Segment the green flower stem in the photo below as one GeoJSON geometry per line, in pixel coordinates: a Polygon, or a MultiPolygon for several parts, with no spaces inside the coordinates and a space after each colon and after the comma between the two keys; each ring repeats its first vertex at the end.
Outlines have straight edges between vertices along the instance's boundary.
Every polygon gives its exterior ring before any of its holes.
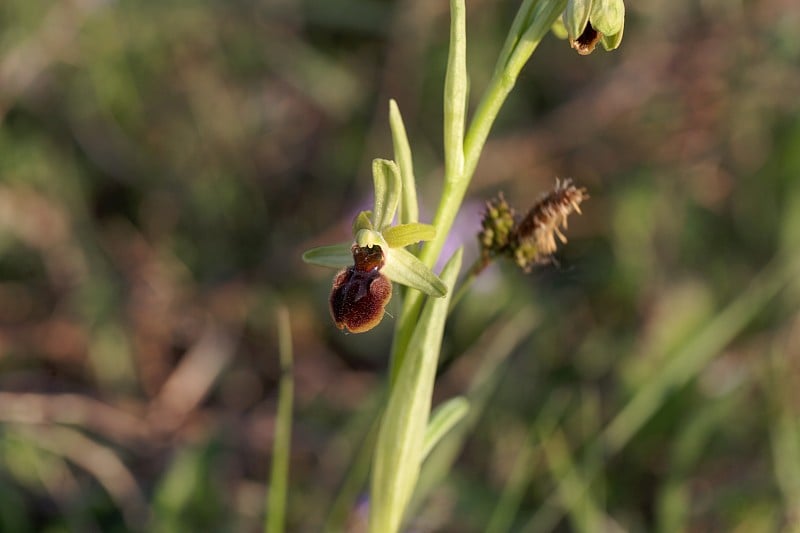
{"type": "MultiPolygon", "coordinates": [[[[493,124],[508,95],[513,88],[521,70],[566,5],[566,0],[541,0],[537,2],[529,1],[523,3],[512,27],[512,34],[523,31],[522,35],[510,37],[498,60],[498,66],[475,112],[464,140],[463,150],[464,164],[462,173],[448,174],[447,160],[456,160],[458,150],[447,143],[448,133],[445,134],[445,146],[446,176],[443,192],[434,220],[436,231],[435,238],[426,243],[420,255],[421,261],[431,269],[436,263],[461,205],[476,168],[486,140],[493,124]],[[527,27],[522,21],[528,21],[527,27]]],[[[391,383],[400,367],[423,303],[423,295],[417,291],[408,291],[396,328],[392,350],[391,383]]],[[[465,39],[452,39],[452,35],[464,30],[464,26],[456,20],[458,14],[463,15],[454,8],[451,27],[451,50],[448,61],[455,61],[461,57],[461,52],[453,52],[454,47],[465,47],[465,39]]],[[[448,63],[448,80],[461,75],[466,84],[466,67],[448,63]]],[[[446,116],[445,131],[457,129],[458,124],[448,124],[452,120],[459,120],[458,114],[446,116]]],[[[447,110],[450,93],[445,90],[445,107],[447,110]]],[[[450,4],[457,4],[459,0],[453,0],[450,4]]]]}

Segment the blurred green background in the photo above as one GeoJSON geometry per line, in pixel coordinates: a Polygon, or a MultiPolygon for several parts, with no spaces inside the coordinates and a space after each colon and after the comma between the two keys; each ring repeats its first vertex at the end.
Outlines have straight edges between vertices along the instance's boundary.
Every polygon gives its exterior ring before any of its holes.
{"type": "MultiPolygon", "coordinates": [[[[412,142],[424,220],[434,212],[441,182],[441,101],[448,21],[447,2],[356,0],[177,1],[5,0],[0,5],[0,531],[255,531],[261,529],[273,438],[279,371],[275,309],[289,309],[295,353],[295,406],[287,513],[289,531],[361,530],[365,505],[356,459],[381,395],[393,318],[365,335],[344,335],[331,324],[326,304],[333,272],[303,265],[298,256],[307,247],[346,240],[352,215],[371,201],[370,159],[391,156],[387,99],[397,99],[412,142]]],[[[408,525],[414,531],[796,531],[800,516],[800,163],[800,5],[795,0],[629,2],[625,38],[619,51],[581,57],[550,35],[525,70],[494,128],[454,235],[474,258],[482,203],[500,190],[522,212],[559,177],[571,177],[591,191],[582,216],[570,219],[569,242],[553,265],[523,276],[510,265],[491,267],[457,308],[447,329],[436,402],[461,393],[472,399],[472,414],[430,457],[408,525]]],[[[468,56],[473,107],[485,86],[517,3],[468,1],[468,56]]]]}

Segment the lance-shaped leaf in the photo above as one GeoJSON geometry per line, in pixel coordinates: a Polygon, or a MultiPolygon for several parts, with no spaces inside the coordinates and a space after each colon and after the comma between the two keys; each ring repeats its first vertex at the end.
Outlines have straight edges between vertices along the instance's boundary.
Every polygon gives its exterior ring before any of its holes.
{"type": "Polygon", "coordinates": [[[402,196],[400,204],[399,221],[404,224],[418,222],[418,204],[415,183],[412,154],[405,127],[396,101],[391,98],[389,117],[392,134],[395,159],[399,168],[402,182],[402,196]]]}
{"type": "Polygon", "coordinates": [[[429,295],[439,298],[447,295],[447,288],[440,278],[415,256],[410,252],[402,248],[389,248],[386,252],[386,261],[381,270],[390,280],[411,287],[429,295]]]}
{"type": "Polygon", "coordinates": [[[375,203],[373,213],[374,228],[379,231],[392,222],[396,212],[400,198],[402,184],[400,178],[400,173],[396,164],[392,161],[381,159],[375,159],[372,166],[374,185],[375,203]]]}
{"type": "Polygon", "coordinates": [[[445,435],[459,422],[469,413],[469,402],[464,396],[457,396],[447,401],[439,406],[431,413],[429,422],[426,429],[423,450],[423,459],[427,458],[428,454],[445,435]]]}
{"type": "Polygon", "coordinates": [[[592,0],[569,0],[563,14],[562,19],[569,35],[572,40],[577,39],[583,32],[589,20],[590,14],[592,10],[592,0]]]}
{"type": "MultiPolygon", "coordinates": [[[[407,507],[418,479],[423,456],[433,388],[449,301],[448,297],[440,299],[429,299],[420,316],[418,325],[410,341],[406,359],[401,367],[380,424],[373,463],[369,526],[370,533],[394,533],[399,530],[407,507]]],[[[461,265],[462,253],[460,248],[443,269],[442,276],[451,289],[454,285],[461,265]]]]}
{"type": "Polygon", "coordinates": [[[428,224],[416,223],[410,223],[389,227],[383,231],[383,237],[391,248],[401,248],[422,241],[427,241],[433,239],[436,232],[434,226],[428,224]]]}
{"type": "Polygon", "coordinates": [[[305,252],[302,257],[303,261],[307,263],[325,267],[340,268],[348,266],[353,264],[352,243],[343,243],[339,244],[314,248],[305,252]]]}

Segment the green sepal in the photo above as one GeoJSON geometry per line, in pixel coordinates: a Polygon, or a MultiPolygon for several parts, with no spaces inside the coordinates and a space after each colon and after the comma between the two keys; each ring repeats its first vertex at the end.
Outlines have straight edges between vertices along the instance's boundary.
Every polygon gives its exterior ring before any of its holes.
{"type": "Polygon", "coordinates": [[[365,229],[370,230],[374,229],[371,219],[372,215],[372,211],[361,211],[353,221],[353,229],[352,233],[355,235],[361,230],[365,229]]]}
{"type": "Polygon", "coordinates": [[[393,248],[401,248],[422,241],[427,241],[432,240],[435,236],[436,231],[434,226],[428,224],[418,223],[410,223],[390,227],[384,230],[382,234],[389,246],[393,248]]]}
{"type": "Polygon", "coordinates": [[[603,46],[606,51],[610,51],[614,50],[620,46],[623,37],[624,29],[624,19],[623,24],[619,31],[616,34],[608,36],[607,35],[603,35],[601,42],[603,46]]]}
{"type": "Polygon", "coordinates": [[[624,0],[595,0],[591,6],[591,11],[590,20],[593,28],[602,34],[611,36],[620,33],[623,27],[625,14],[624,0]]]}
{"type": "Polygon", "coordinates": [[[428,295],[439,298],[447,295],[447,288],[440,278],[414,255],[403,248],[390,248],[385,252],[387,257],[384,265],[381,270],[389,279],[395,282],[418,290],[428,295]]]}
{"type": "MultiPolygon", "coordinates": [[[[578,38],[585,30],[592,12],[593,4],[592,0],[569,0],[563,14],[562,19],[570,39],[574,40],[578,38]]],[[[602,0],[595,0],[595,5],[602,2],[602,0]]]]}
{"type": "Polygon", "coordinates": [[[557,18],[553,23],[550,30],[553,35],[559,39],[563,40],[567,38],[569,34],[565,26],[562,18],[557,18]]]}
{"type": "Polygon", "coordinates": [[[381,231],[385,226],[390,225],[396,213],[400,197],[402,184],[398,167],[393,161],[382,159],[375,159],[372,166],[374,185],[375,203],[373,212],[374,230],[381,231]]]}
{"type": "Polygon", "coordinates": [[[340,268],[353,265],[352,244],[351,242],[319,247],[311,249],[303,253],[302,257],[303,261],[307,263],[325,267],[340,268]]]}

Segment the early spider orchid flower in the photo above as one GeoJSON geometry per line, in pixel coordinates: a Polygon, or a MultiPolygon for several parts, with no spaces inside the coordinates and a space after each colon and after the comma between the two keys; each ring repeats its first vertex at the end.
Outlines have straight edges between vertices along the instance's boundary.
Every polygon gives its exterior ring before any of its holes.
{"type": "Polygon", "coordinates": [[[434,239],[436,229],[432,225],[413,222],[392,225],[401,198],[402,186],[399,169],[393,161],[377,159],[372,164],[375,192],[374,210],[360,212],[353,223],[353,240],[345,243],[311,249],[303,254],[303,260],[308,263],[335,268],[347,267],[335,275],[330,298],[330,310],[334,322],[339,329],[355,333],[365,332],[376,326],[383,318],[384,310],[392,295],[392,281],[407,286],[434,297],[444,297],[447,290],[441,279],[405,247],[418,242],[434,239]]]}
{"type": "Polygon", "coordinates": [[[598,43],[602,43],[603,47],[608,51],[618,48],[622,40],[624,29],[625,9],[624,0],[568,0],[564,11],[560,20],[556,21],[553,28],[554,33],[561,38],[568,38],[571,46],[581,55],[587,55],[592,53],[598,43]]]}

